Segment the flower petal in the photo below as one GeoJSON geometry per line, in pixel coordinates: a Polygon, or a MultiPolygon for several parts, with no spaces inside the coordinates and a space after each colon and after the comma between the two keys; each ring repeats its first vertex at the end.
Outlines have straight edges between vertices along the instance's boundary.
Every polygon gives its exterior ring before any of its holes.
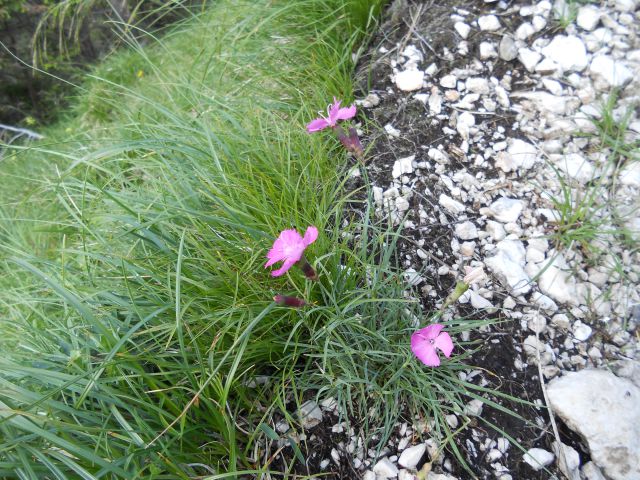
{"type": "Polygon", "coordinates": [[[318,230],[315,226],[309,226],[306,231],[304,235],[303,242],[305,247],[311,244],[317,239],[318,235],[319,235],[318,230]]]}
{"type": "Polygon", "coordinates": [[[281,260],[283,259],[278,256],[274,256],[270,257],[268,255],[269,260],[265,263],[264,268],[266,268],[276,263],[281,260]]]}
{"type": "Polygon", "coordinates": [[[435,367],[440,365],[440,360],[434,346],[427,340],[420,336],[418,331],[413,334],[411,340],[411,348],[416,357],[426,365],[435,367]]]}
{"type": "Polygon", "coordinates": [[[340,108],[341,101],[336,99],[336,97],[333,97],[334,101],[334,103],[330,105],[328,110],[329,122],[330,124],[335,125],[335,124],[338,119],[338,115],[340,108]]]}
{"type": "Polygon", "coordinates": [[[454,347],[452,340],[449,334],[445,332],[441,332],[435,339],[433,344],[435,348],[441,350],[446,357],[450,357],[454,347]]]}
{"type": "Polygon", "coordinates": [[[307,132],[311,133],[322,130],[327,127],[331,125],[330,124],[326,119],[322,118],[316,118],[306,126],[307,132]]]}
{"type": "Polygon", "coordinates": [[[441,331],[445,326],[441,324],[432,324],[414,333],[414,335],[418,334],[428,340],[433,340],[439,335],[441,331]]]}
{"type": "Polygon", "coordinates": [[[282,275],[288,271],[298,260],[293,259],[291,258],[287,258],[284,262],[281,268],[277,270],[271,272],[272,277],[277,277],[282,275]]]}
{"type": "Polygon", "coordinates": [[[353,106],[342,108],[340,108],[337,113],[336,118],[338,120],[346,120],[352,118],[356,115],[357,109],[355,105],[351,105],[353,106]]]}

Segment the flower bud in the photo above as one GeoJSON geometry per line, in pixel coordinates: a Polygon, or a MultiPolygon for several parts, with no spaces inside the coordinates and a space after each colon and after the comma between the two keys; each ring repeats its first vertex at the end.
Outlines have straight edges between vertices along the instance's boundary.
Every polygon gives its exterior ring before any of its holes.
{"type": "Polygon", "coordinates": [[[287,296],[278,294],[273,297],[274,302],[279,305],[288,307],[293,308],[300,308],[305,306],[307,302],[303,299],[291,296],[287,296]]]}

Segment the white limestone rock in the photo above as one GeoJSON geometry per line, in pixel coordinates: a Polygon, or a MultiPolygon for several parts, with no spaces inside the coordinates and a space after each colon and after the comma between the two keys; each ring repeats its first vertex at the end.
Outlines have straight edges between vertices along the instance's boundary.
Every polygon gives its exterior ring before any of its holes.
{"type": "Polygon", "coordinates": [[[317,403],[311,400],[309,400],[300,407],[299,414],[304,429],[308,429],[312,428],[321,423],[323,419],[323,415],[321,410],[317,403]]]}
{"type": "Polygon", "coordinates": [[[518,58],[525,68],[530,72],[534,72],[536,66],[542,58],[541,54],[528,48],[520,48],[518,51],[518,58]]]}
{"type": "Polygon", "coordinates": [[[492,257],[486,259],[485,262],[487,266],[498,278],[503,283],[510,287],[513,295],[519,295],[528,293],[531,289],[530,278],[524,269],[525,257],[525,248],[521,241],[517,240],[502,240],[496,246],[496,254],[492,257]]]}
{"type": "Polygon", "coordinates": [[[526,170],[532,168],[538,160],[538,152],[535,146],[520,139],[509,139],[507,152],[511,157],[513,161],[513,166],[517,169],[524,169],[526,170]]]}
{"type": "Polygon", "coordinates": [[[391,137],[395,138],[399,138],[401,136],[401,132],[392,125],[387,123],[384,127],[385,132],[391,137]]]}
{"type": "Polygon", "coordinates": [[[400,90],[405,91],[413,91],[421,89],[423,85],[424,79],[424,72],[420,70],[410,69],[397,73],[395,76],[395,81],[396,85],[400,90]]]}
{"type": "Polygon", "coordinates": [[[583,342],[587,340],[591,336],[592,332],[592,328],[589,326],[583,323],[578,319],[572,326],[573,335],[576,340],[583,342]]]}
{"type": "Polygon", "coordinates": [[[502,38],[499,44],[498,51],[499,57],[503,60],[507,61],[511,61],[518,57],[519,51],[514,39],[510,36],[506,35],[502,37],[502,38]]]}
{"type": "Polygon", "coordinates": [[[478,238],[478,232],[477,228],[473,223],[469,221],[465,221],[456,225],[455,230],[455,236],[463,240],[470,240],[478,238]]]}
{"type": "Polygon", "coordinates": [[[538,448],[530,448],[524,455],[523,460],[535,470],[538,471],[549,465],[553,462],[555,457],[554,454],[546,450],[538,448]]]}
{"type": "Polygon", "coordinates": [[[627,379],[617,377],[612,373],[602,370],[586,369],[578,372],[570,372],[549,382],[547,389],[551,408],[569,427],[583,438],[589,447],[591,458],[603,471],[607,478],[618,480],[637,480],[640,476],[640,389],[627,379]]]}
{"type": "Polygon", "coordinates": [[[622,185],[630,186],[640,188],[640,162],[636,161],[627,163],[621,170],[619,174],[619,180],[622,185]]]}
{"type": "Polygon", "coordinates": [[[470,32],[471,28],[469,25],[463,22],[458,21],[454,24],[454,28],[457,32],[463,39],[467,39],[468,36],[470,32]]]}
{"type": "Polygon", "coordinates": [[[373,108],[379,105],[380,103],[380,98],[377,94],[373,93],[369,93],[364,99],[360,100],[356,100],[356,104],[361,106],[364,108],[373,108]]]}
{"type": "Polygon", "coordinates": [[[500,20],[494,15],[486,15],[478,18],[478,25],[481,31],[495,31],[501,28],[500,20]]]}
{"type": "Polygon", "coordinates": [[[456,215],[461,213],[465,211],[465,206],[461,203],[448,196],[444,194],[440,194],[439,199],[439,204],[450,213],[456,215]]]}
{"type": "Polygon", "coordinates": [[[491,58],[497,57],[498,53],[494,44],[490,42],[481,42],[479,46],[479,54],[481,59],[484,60],[491,58]]]}
{"type": "Polygon", "coordinates": [[[557,304],[550,298],[548,296],[544,295],[539,292],[534,292],[531,298],[532,302],[541,308],[541,309],[551,313],[556,312],[558,308],[557,304]]]}
{"type": "Polygon", "coordinates": [[[601,10],[593,5],[586,5],[579,8],[576,20],[577,25],[581,28],[587,31],[591,31],[595,29],[599,22],[601,17],[601,10]]]}
{"type": "Polygon", "coordinates": [[[562,254],[552,251],[548,256],[552,259],[549,265],[545,264],[538,280],[539,287],[542,292],[556,301],[562,303],[574,305],[578,305],[577,294],[578,294],[575,279],[569,270],[569,268],[562,254]]]}
{"type": "Polygon", "coordinates": [[[601,472],[600,468],[594,463],[590,461],[585,464],[580,470],[583,480],[607,480],[601,472]]]}
{"type": "Polygon", "coordinates": [[[393,178],[399,178],[401,175],[413,173],[413,162],[415,159],[415,155],[411,155],[411,156],[399,159],[395,161],[393,166],[392,173],[393,178]]]}
{"type": "Polygon", "coordinates": [[[376,476],[376,480],[381,480],[393,478],[397,477],[399,472],[397,467],[389,459],[385,457],[378,461],[373,468],[373,472],[374,472],[376,476]]]}
{"type": "Polygon", "coordinates": [[[607,55],[596,55],[591,62],[589,70],[592,76],[598,77],[605,81],[609,86],[616,87],[622,87],[632,80],[633,74],[630,69],[625,66],[621,61],[615,60],[611,57],[607,55]]]}
{"type": "Polygon", "coordinates": [[[485,229],[488,235],[492,237],[494,241],[498,242],[502,240],[506,237],[506,232],[502,223],[491,220],[488,220],[485,229]]]}
{"type": "Polygon", "coordinates": [[[418,464],[422,458],[427,449],[426,443],[422,443],[408,448],[403,451],[398,460],[399,465],[408,469],[415,469],[418,464]]]}
{"type": "Polygon", "coordinates": [[[525,41],[536,32],[536,31],[532,24],[528,22],[523,22],[516,30],[515,35],[518,40],[525,41]]]}
{"type": "Polygon", "coordinates": [[[558,460],[558,465],[567,478],[571,480],[580,480],[580,476],[578,470],[580,466],[580,457],[578,452],[572,447],[565,444],[554,441],[552,447],[554,453],[558,460]],[[564,458],[564,462],[560,460],[564,458]]]}
{"type": "Polygon", "coordinates": [[[465,141],[469,139],[470,129],[475,123],[475,118],[473,114],[469,112],[462,112],[458,117],[456,128],[461,137],[465,141]]]}
{"type": "Polygon", "coordinates": [[[557,35],[546,47],[542,49],[542,53],[561,67],[564,72],[581,71],[587,67],[588,63],[588,58],[586,48],[583,42],[579,37],[571,35],[567,36],[563,35],[557,35]]]}
{"type": "Polygon", "coordinates": [[[370,470],[366,470],[368,471],[365,471],[362,478],[364,479],[362,480],[376,480],[376,474],[372,471],[370,470]]]}
{"type": "Polygon", "coordinates": [[[513,223],[517,221],[521,214],[524,207],[524,202],[521,200],[502,197],[492,203],[489,208],[485,210],[487,214],[491,216],[501,223],[513,223]]]}
{"type": "Polygon", "coordinates": [[[456,76],[450,74],[443,76],[440,80],[440,84],[443,88],[454,89],[455,89],[457,84],[457,80],[456,76]]]}
{"type": "Polygon", "coordinates": [[[442,474],[431,471],[427,474],[426,480],[458,480],[458,478],[447,474],[442,474]]]}
{"type": "Polygon", "coordinates": [[[489,82],[486,78],[478,77],[471,77],[466,80],[466,84],[467,90],[473,93],[486,94],[490,93],[490,86],[489,82]]]}
{"type": "Polygon", "coordinates": [[[582,184],[586,183],[593,179],[595,172],[594,166],[586,159],[578,153],[570,153],[570,154],[563,156],[555,162],[559,170],[569,177],[582,184]]]}

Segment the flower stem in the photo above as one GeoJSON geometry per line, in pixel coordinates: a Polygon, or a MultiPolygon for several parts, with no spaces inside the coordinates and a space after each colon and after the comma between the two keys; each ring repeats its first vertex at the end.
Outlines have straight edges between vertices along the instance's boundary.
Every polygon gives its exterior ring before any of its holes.
{"type": "Polygon", "coordinates": [[[454,290],[445,300],[441,308],[439,309],[442,314],[445,310],[447,308],[456,302],[468,289],[469,285],[463,282],[457,282],[454,290]]]}

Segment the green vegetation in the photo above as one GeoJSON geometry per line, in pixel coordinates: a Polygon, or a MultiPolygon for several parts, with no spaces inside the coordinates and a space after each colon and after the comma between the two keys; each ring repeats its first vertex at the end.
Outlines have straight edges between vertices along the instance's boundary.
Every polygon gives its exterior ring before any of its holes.
{"type": "MultiPolygon", "coordinates": [[[[68,121],[50,129],[44,142],[5,151],[0,166],[4,181],[0,188],[0,349],[0,476],[24,478],[162,478],[225,477],[270,470],[271,455],[260,440],[272,438],[271,415],[276,411],[289,414],[309,395],[334,396],[344,409],[369,420],[363,431],[383,443],[403,405],[421,417],[459,456],[444,416],[487,391],[458,379],[471,347],[457,341],[455,357],[436,370],[419,366],[409,350],[409,339],[417,324],[426,325],[416,301],[404,298],[394,254],[398,234],[371,223],[370,216],[351,218],[343,186],[347,170],[344,152],[328,134],[307,135],[303,125],[334,96],[351,99],[352,54],[361,44],[382,2],[376,0],[220,1],[199,16],[193,17],[144,49],[129,36],[129,48],[107,61],[86,84],[68,121]],[[322,235],[307,251],[321,281],[311,284],[295,269],[275,280],[263,267],[267,250],[282,228],[302,230],[313,223],[322,235]],[[277,307],[270,299],[277,293],[302,296],[313,303],[301,311],[277,307]],[[380,415],[366,415],[372,406],[380,415]]],[[[451,334],[479,326],[480,322],[461,321],[448,324],[451,334]]],[[[298,459],[302,450],[291,438],[298,459]]]]}
{"type": "Polygon", "coordinates": [[[620,113],[616,111],[618,103],[618,92],[613,90],[603,102],[598,116],[591,118],[594,127],[592,131],[580,135],[591,140],[592,149],[603,153],[602,161],[596,163],[592,178],[585,185],[581,185],[550,163],[559,181],[560,192],[549,194],[550,199],[559,216],[556,222],[556,229],[551,235],[557,244],[567,249],[578,246],[596,258],[603,252],[602,242],[615,237],[633,248],[636,243],[634,236],[625,225],[633,211],[619,211],[614,200],[617,184],[615,180],[619,175],[621,169],[630,162],[637,161],[640,144],[635,135],[628,128],[631,112],[620,113]]]}

